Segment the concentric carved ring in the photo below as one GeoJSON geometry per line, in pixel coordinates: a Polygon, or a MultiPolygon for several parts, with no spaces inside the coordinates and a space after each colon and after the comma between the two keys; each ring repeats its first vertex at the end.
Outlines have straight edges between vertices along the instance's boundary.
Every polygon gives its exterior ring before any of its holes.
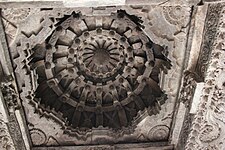
{"type": "Polygon", "coordinates": [[[167,98],[158,85],[159,79],[160,67],[165,69],[170,67],[170,61],[161,53],[164,49],[160,46],[155,44],[145,35],[140,26],[140,18],[128,14],[124,11],[120,10],[118,13],[107,16],[90,17],[75,13],[58,23],[56,29],[51,36],[47,38],[45,43],[39,44],[34,47],[33,61],[33,68],[35,68],[38,75],[38,87],[36,91],[36,100],[40,102],[40,107],[47,111],[51,112],[67,123],[67,125],[76,128],[89,128],[101,126],[115,128],[131,125],[134,117],[137,115],[137,112],[146,108],[150,109],[163,102],[167,98]]]}
{"type": "Polygon", "coordinates": [[[121,36],[113,30],[109,31],[101,28],[99,28],[93,31],[85,32],[79,37],[75,40],[79,40],[82,39],[82,43],[73,47],[74,49],[78,49],[76,59],[78,60],[79,68],[84,76],[92,82],[94,83],[96,82],[100,83],[112,80],[113,76],[115,78],[122,70],[125,66],[124,63],[126,63],[127,57],[125,54],[125,49],[129,48],[128,45],[129,47],[128,41],[127,43],[126,38],[121,36]],[[125,40],[125,41],[122,42],[121,40],[125,40]],[[79,48],[77,47],[80,46],[79,48]]]}

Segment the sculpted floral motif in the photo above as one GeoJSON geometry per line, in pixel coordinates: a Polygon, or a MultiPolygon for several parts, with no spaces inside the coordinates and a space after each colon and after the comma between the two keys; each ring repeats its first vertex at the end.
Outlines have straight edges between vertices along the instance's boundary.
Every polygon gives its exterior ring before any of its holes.
{"type": "Polygon", "coordinates": [[[216,118],[224,123],[225,123],[225,103],[224,99],[225,95],[224,90],[220,89],[216,90],[218,91],[215,91],[212,98],[215,100],[213,101],[215,102],[211,103],[211,107],[210,107],[213,111],[215,119],[216,118]]]}
{"type": "Polygon", "coordinates": [[[200,131],[200,135],[199,139],[203,142],[210,142],[218,138],[220,135],[221,129],[217,126],[219,125],[213,125],[205,124],[200,131]]]}
{"type": "Polygon", "coordinates": [[[179,25],[184,23],[186,18],[186,11],[180,6],[164,6],[163,8],[163,12],[164,16],[169,23],[175,25],[179,25]]]}
{"type": "Polygon", "coordinates": [[[33,145],[38,146],[45,144],[47,140],[47,137],[43,131],[39,129],[35,128],[34,128],[30,130],[30,134],[33,145]]]}
{"type": "Polygon", "coordinates": [[[158,125],[156,126],[151,129],[150,130],[148,133],[148,137],[150,140],[157,141],[162,140],[166,140],[168,139],[169,131],[169,127],[164,125],[158,125]]]}

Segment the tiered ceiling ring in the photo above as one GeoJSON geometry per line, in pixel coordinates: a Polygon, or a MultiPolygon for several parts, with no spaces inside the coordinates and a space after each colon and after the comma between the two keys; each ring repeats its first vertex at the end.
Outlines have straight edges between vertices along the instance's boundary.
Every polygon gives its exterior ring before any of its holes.
{"type": "Polygon", "coordinates": [[[32,62],[38,77],[38,87],[36,91],[36,101],[43,110],[51,112],[57,116],[69,126],[73,128],[91,128],[100,126],[114,128],[118,129],[122,127],[131,125],[134,118],[140,110],[148,109],[150,115],[156,113],[161,104],[166,100],[166,96],[159,87],[159,76],[161,68],[165,69],[170,67],[170,61],[161,53],[164,49],[160,46],[154,43],[145,35],[140,26],[140,18],[127,14],[124,10],[120,10],[110,16],[85,16],[75,13],[62,19],[56,26],[56,28],[50,36],[46,38],[46,42],[37,44],[33,49],[34,53],[32,62]]]}

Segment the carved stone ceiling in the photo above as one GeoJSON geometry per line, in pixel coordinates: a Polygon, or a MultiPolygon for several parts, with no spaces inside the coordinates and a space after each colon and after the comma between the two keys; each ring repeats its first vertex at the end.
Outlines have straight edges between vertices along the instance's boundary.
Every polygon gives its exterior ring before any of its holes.
{"type": "Polygon", "coordinates": [[[173,119],[180,88],[181,79],[184,67],[187,63],[189,54],[186,50],[188,43],[189,30],[191,26],[191,16],[193,12],[191,6],[167,6],[146,5],[142,6],[123,6],[88,8],[2,8],[1,13],[16,82],[18,86],[19,97],[33,147],[101,144],[151,142],[155,145],[168,145],[173,131],[173,119]]]}

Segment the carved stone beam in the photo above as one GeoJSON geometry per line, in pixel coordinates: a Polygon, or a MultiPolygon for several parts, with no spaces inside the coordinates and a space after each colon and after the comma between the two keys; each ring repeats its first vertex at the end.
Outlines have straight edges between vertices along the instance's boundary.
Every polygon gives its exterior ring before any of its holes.
{"type": "Polygon", "coordinates": [[[204,36],[202,36],[204,32],[205,21],[207,13],[208,8],[208,4],[206,4],[202,6],[195,7],[193,11],[191,25],[189,32],[188,42],[186,50],[186,60],[184,64],[184,72],[180,92],[177,103],[176,111],[175,112],[174,119],[173,130],[171,134],[171,143],[174,144],[179,149],[183,148],[185,144],[188,135],[187,131],[189,128],[192,116],[190,114],[190,110],[192,106],[193,98],[196,91],[197,81],[200,81],[198,76],[195,70],[198,64],[198,59],[201,55],[201,44],[203,40],[204,36]]]}
{"type": "Polygon", "coordinates": [[[189,45],[190,45],[190,51],[188,50],[186,51],[189,51],[189,54],[187,54],[189,57],[187,64],[185,64],[187,68],[186,69],[186,75],[184,76],[188,76],[190,75],[188,74],[193,74],[189,76],[193,76],[196,80],[199,75],[196,74],[195,70],[198,64],[199,60],[198,58],[201,57],[201,47],[203,40],[204,37],[202,36],[204,32],[205,21],[207,12],[208,6],[206,3],[205,5],[196,7],[196,9],[193,14],[193,22],[190,31],[189,41],[191,41],[189,45]]]}
{"type": "Polygon", "coordinates": [[[218,18],[214,18],[214,20],[219,19],[219,25],[216,29],[216,31],[214,39],[215,39],[211,46],[212,46],[212,52],[210,56],[209,63],[205,77],[205,81],[203,89],[201,93],[200,102],[197,109],[197,112],[194,117],[185,149],[187,150],[198,149],[207,149],[220,150],[225,149],[225,116],[225,78],[224,80],[225,74],[225,55],[224,46],[225,22],[224,9],[225,11],[224,3],[220,4],[214,4],[209,7],[209,12],[215,15],[218,14],[218,18]],[[219,10],[219,12],[215,13],[215,10],[219,10]]]}
{"type": "Polygon", "coordinates": [[[110,0],[112,1],[106,0],[98,0],[100,1],[92,0],[75,0],[77,1],[71,0],[61,0],[41,1],[21,1],[23,2],[17,1],[13,1],[9,0],[6,2],[1,2],[0,0],[0,8],[43,8],[47,7],[48,8],[52,7],[54,8],[59,7],[61,8],[62,6],[67,7],[97,7],[114,6],[133,5],[151,5],[170,6],[178,6],[176,5],[183,6],[191,6],[199,4],[202,1],[200,0],[188,0],[184,1],[178,0],[110,0]]]}
{"type": "Polygon", "coordinates": [[[9,80],[11,77],[12,79],[11,75],[13,70],[11,66],[12,66],[11,63],[9,55],[9,53],[6,39],[5,38],[5,34],[1,18],[0,21],[0,40],[1,38],[0,43],[0,82],[5,80],[9,80]]]}
{"type": "Polygon", "coordinates": [[[8,148],[17,149],[30,149],[29,144],[30,146],[26,131],[25,122],[23,122],[24,118],[24,116],[21,109],[21,104],[18,95],[17,85],[15,80],[14,79],[14,75],[10,58],[7,42],[5,36],[5,32],[3,28],[2,22],[2,18],[0,18],[0,107],[1,105],[0,112],[0,124],[5,131],[4,132],[0,132],[0,136],[1,140],[0,149],[10,149],[8,148]],[[5,142],[7,141],[6,137],[7,137],[9,142],[5,142]]]}
{"type": "Polygon", "coordinates": [[[78,150],[82,149],[89,150],[120,150],[124,149],[139,150],[144,150],[142,149],[151,150],[173,150],[173,146],[171,145],[164,146],[160,146],[160,144],[156,142],[154,143],[146,143],[128,144],[124,144],[106,145],[102,145],[84,146],[70,146],[52,147],[36,147],[32,149],[35,150],[53,150],[51,149],[58,150],[78,150]]]}
{"type": "MultiPolygon", "coordinates": [[[[194,69],[194,73],[196,76],[196,81],[200,82],[204,81],[205,77],[206,71],[208,67],[209,60],[213,49],[213,45],[216,35],[218,24],[219,19],[220,17],[221,7],[220,3],[209,3],[209,7],[206,15],[204,29],[203,33],[198,35],[203,35],[202,38],[203,38],[202,40],[198,58],[196,63],[194,67],[191,69],[194,69]]],[[[194,44],[193,45],[194,47],[194,44]]]]}
{"type": "MultiPolygon", "coordinates": [[[[216,36],[216,32],[218,28],[221,9],[221,4],[212,4],[210,3],[203,6],[199,6],[198,9],[195,20],[196,23],[194,28],[194,32],[192,46],[191,48],[189,61],[187,66],[187,70],[183,80],[183,88],[181,89],[179,101],[178,100],[179,106],[177,109],[177,114],[175,120],[180,119],[179,120],[183,119],[183,121],[178,121],[173,128],[177,129],[173,131],[172,142],[173,143],[178,143],[177,148],[179,149],[183,148],[187,141],[187,138],[195,115],[198,115],[198,108],[202,100],[198,97],[199,93],[202,93],[202,87],[204,92],[204,87],[203,83],[196,83],[205,81],[204,85],[208,81],[205,79],[205,75],[207,79],[207,71],[208,65],[211,61],[211,54],[214,49],[214,41],[216,36]],[[203,25],[200,21],[202,17],[205,22],[203,25]],[[178,135],[179,135],[179,138],[175,138],[178,135]],[[178,139],[178,142],[174,142],[177,140],[178,139]],[[181,133],[177,135],[176,133],[181,133]]],[[[196,149],[200,149],[197,146],[196,149]]],[[[194,147],[190,149],[195,149],[194,147]]],[[[191,145],[193,144],[188,144],[191,145]]]]}
{"type": "Polygon", "coordinates": [[[1,91],[0,94],[0,127],[1,131],[0,136],[0,149],[11,149],[15,150],[15,147],[11,136],[7,125],[9,121],[8,118],[9,117],[6,111],[6,107],[4,103],[3,102],[3,97],[1,91]]]}

